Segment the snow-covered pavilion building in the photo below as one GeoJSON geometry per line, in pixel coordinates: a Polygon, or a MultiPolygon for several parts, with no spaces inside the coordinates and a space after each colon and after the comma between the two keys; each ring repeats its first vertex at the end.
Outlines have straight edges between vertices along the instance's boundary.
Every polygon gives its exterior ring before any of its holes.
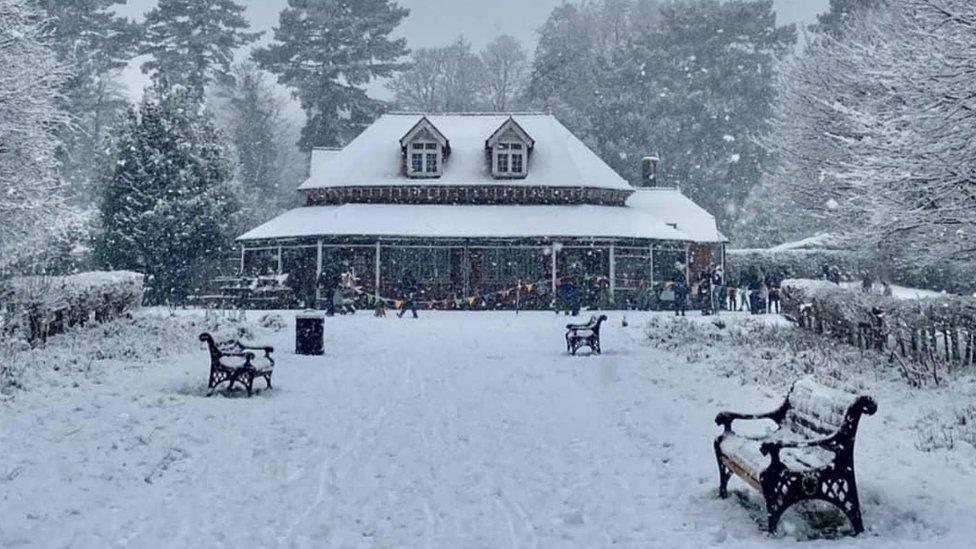
{"type": "Polygon", "coordinates": [[[367,293],[395,299],[398,280],[406,269],[421,283],[426,301],[446,304],[485,295],[506,296],[521,283],[531,289],[554,290],[559,280],[571,276],[577,283],[600,279],[619,303],[632,291],[693,273],[710,262],[723,261],[726,238],[717,230],[715,219],[676,189],[654,186],[656,159],[644,159],[645,188],[634,188],[549,114],[460,114],[452,115],[389,114],[383,116],[342,150],[314,150],[308,179],[300,188],[306,204],[241,235],[241,271],[286,273],[300,295],[310,290],[321,273],[354,270],[367,293]]]}

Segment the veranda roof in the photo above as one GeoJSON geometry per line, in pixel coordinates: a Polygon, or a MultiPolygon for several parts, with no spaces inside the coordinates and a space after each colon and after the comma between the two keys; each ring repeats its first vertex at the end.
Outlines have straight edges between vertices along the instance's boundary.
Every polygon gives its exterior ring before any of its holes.
{"type": "Polygon", "coordinates": [[[239,237],[241,241],[269,240],[308,237],[355,237],[459,238],[628,238],[703,243],[718,243],[726,240],[717,229],[714,218],[675,189],[650,189],[636,192],[630,199],[627,207],[580,205],[537,206],[354,204],[307,207],[292,210],[239,237]]]}
{"type": "Polygon", "coordinates": [[[382,116],[342,150],[328,157],[326,161],[313,165],[310,178],[301,186],[301,190],[354,186],[429,185],[471,186],[478,185],[585,187],[619,190],[633,190],[630,185],[558,121],[554,116],[545,114],[465,114],[431,115],[426,117],[451,143],[451,153],[443,165],[443,175],[436,179],[410,179],[403,173],[400,140],[425,116],[418,114],[388,114],[382,116]],[[536,142],[528,161],[527,178],[498,180],[492,177],[486,155],[486,141],[511,118],[536,142]]]}

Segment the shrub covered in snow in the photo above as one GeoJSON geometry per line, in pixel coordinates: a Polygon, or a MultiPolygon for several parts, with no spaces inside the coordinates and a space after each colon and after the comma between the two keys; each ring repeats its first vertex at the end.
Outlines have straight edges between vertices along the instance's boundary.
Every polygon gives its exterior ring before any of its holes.
{"type": "Polygon", "coordinates": [[[17,335],[34,344],[76,325],[83,325],[89,322],[103,322],[123,316],[139,309],[143,294],[143,276],[137,273],[120,271],[116,272],[92,272],[60,277],[42,276],[17,277],[9,280],[3,289],[4,314],[3,331],[7,336],[17,335]]]}
{"type": "MultiPolygon", "coordinates": [[[[850,372],[870,372],[878,368],[879,360],[874,356],[865,356],[853,348],[836,345],[833,341],[788,326],[763,324],[759,322],[706,323],[655,316],[645,325],[645,334],[652,346],[684,356],[687,363],[707,363],[724,375],[750,385],[770,385],[784,391],[799,378],[812,375],[820,382],[830,386],[845,386],[850,383],[850,372]]],[[[855,391],[861,387],[847,387],[855,391]]]]}
{"type": "Polygon", "coordinates": [[[871,348],[886,353],[888,358],[899,366],[904,376],[913,384],[938,383],[954,370],[973,367],[976,355],[976,298],[947,295],[922,299],[901,299],[858,291],[824,282],[805,280],[786,280],[783,285],[783,311],[798,321],[801,326],[860,347],[871,348]]]}
{"type": "Polygon", "coordinates": [[[825,249],[773,249],[753,249],[729,250],[726,261],[726,273],[730,280],[738,280],[753,269],[763,273],[786,273],[789,277],[818,279],[822,277],[824,265],[837,270],[842,280],[858,280],[863,272],[872,270],[869,262],[861,256],[850,252],[825,249]]]}
{"type": "Polygon", "coordinates": [[[52,384],[74,379],[77,375],[98,376],[102,370],[116,366],[130,368],[136,365],[150,367],[165,359],[200,347],[201,364],[207,365],[204,348],[198,341],[199,333],[210,332],[219,340],[238,339],[253,340],[260,329],[252,323],[238,319],[220,319],[212,317],[136,314],[101,323],[78,326],[49,338],[45,345],[32,348],[24,342],[9,338],[0,341],[0,394],[9,394],[15,389],[30,385],[34,381],[48,379],[52,384]]]}

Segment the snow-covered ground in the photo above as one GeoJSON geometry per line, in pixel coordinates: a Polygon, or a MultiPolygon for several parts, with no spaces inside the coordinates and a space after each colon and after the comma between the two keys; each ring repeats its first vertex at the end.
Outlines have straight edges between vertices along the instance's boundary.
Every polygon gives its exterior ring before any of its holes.
{"type": "MultiPolygon", "coordinates": [[[[771,547],[790,546],[811,534],[810,513],[790,512],[776,537],[761,532],[761,501],[737,480],[737,497],[719,501],[712,441],[718,430],[712,421],[719,410],[766,410],[782,401],[781,389],[747,385],[714,367],[712,358],[696,350],[697,358],[650,343],[645,326],[652,314],[628,314],[628,328],[614,312],[605,331],[603,357],[567,357],[562,336],[565,318],[548,313],[422,313],[420,320],[357,316],[328,319],[326,357],[294,356],[293,328],[258,335],[278,348],[274,389],[251,398],[204,397],[208,358],[197,341],[174,341],[178,357],[145,364],[93,362],[84,373],[33,375],[13,399],[0,403],[0,547],[447,547],[771,547]]],[[[809,541],[815,547],[971,547],[976,534],[976,451],[962,443],[953,450],[918,451],[913,429],[924,410],[960,392],[914,392],[896,382],[877,381],[878,414],[862,421],[856,460],[868,533],[860,537],[809,541]]],[[[753,321],[746,316],[724,315],[731,326],[753,321]]],[[[875,374],[864,372],[861,381],[871,383],[875,374]]],[[[735,353],[735,347],[717,347],[718,352],[735,353]]]]}

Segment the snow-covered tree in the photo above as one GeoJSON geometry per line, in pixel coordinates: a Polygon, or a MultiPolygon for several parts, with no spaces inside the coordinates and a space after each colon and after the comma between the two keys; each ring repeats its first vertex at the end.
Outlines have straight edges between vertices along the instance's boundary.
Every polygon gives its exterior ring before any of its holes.
{"type": "Polygon", "coordinates": [[[889,0],[830,0],[828,11],[819,15],[817,24],[811,27],[811,30],[835,35],[843,31],[843,30],[852,19],[858,16],[866,10],[885,6],[889,0]]]}
{"type": "Polygon", "coordinates": [[[158,86],[148,91],[138,110],[129,112],[117,138],[115,167],[105,183],[101,209],[102,232],[96,243],[96,257],[103,268],[133,270],[148,275],[146,299],[154,303],[179,303],[208,278],[209,271],[230,249],[231,239],[240,227],[235,197],[230,182],[233,172],[224,137],[215,130],[211,117],[201,106],[194,92],[178,86],[165,88],[158,86]]]}
{"type": "Polygon", "coordinates": [[[284,209],[295,205],[299,197],[295,190],[305,173],[305,160],[295,144],[298,131],[283,115],[287,99],[280,96],[267,75],[249,61],[235,66],[233,71],[234,81],[217,86],[213,103],[217,116],[217,126],[228,136],[236,166],[236,181],[244,213],[243,218],[248,220],[248,225],[255,226],[280,213],[284,209]]]}
{"type": "Polygon", "coordinates": [[[557,8],[543,28],[529,86],[529,96],[538,107],[549,107],[620,173],[639,184],[639,158],[653,152],[662,158],[659,184],[679,186],[716,216],[724,227],[729,227],[750,189],[759,181],[765,152],[751,140],[764,131],[773,101],[773,69],[775,61],[792,50],[796,37],[794,26],[777,26],[772,1],[744,2],[723,2],[716,0],[659,3],[652,0],[607,0],[579,5],[567,4],[557,8]]]}
{"type": "Polygon", "coordinates": [[[319,146],[341,146],[359,134],[381,111],[382,103],[367,96],[365,86],[376,79],[391,77],[404,67],[403,58],[408,52],[405,39],[391,39],[390,35],[409,12],[392,0],[289,0],[287,8],[281,12],[278,26],[274,31],[275,42],[254,52],[254,58],[262,68],[277,75],[279,83],[291,87],[307,116],[300,143],[304,151],[319,146]]]}
{"type": "MultiPolygon", "coordinates": [[[[818,220],[821,229],[837,231],[866,251],[876,253],[887,269],[906,272],[928,265],[973,265],[976,260],[972,237],[976,230],[976,148],[972,130],[976,105],[970,78],[976,68],[976,6],[966,0],[907,0],[882,10],[869,10],[847,21],[841,32],[815,37],[802,56],[784,65],[778,78],[779,95],[769,136],[763,141],[775,160],[764,192],[818,220]]],[[[770,200],[750,203],[753,218],[777,220],[787,232],[794,220],[769,215],[770,200]]]]}
{"type": "Polygon", "coordinates": [[[395,92],[397,105],[402,108],[426,112],[467,112],[484,110],[479,97],[484,80],[484,68],[479,57],[472,50],[470,44],[463,37],[459,37],[446,47],[417,50],[414,54],[413,63],[389,84],[390,89],[395,92]]]}
{"type": "Polygon", "coordinates": [[[483,73],[482,91],[487,108],[492,111],[503,112],[514,110],[519,107],[519,102],[524,92],[528,70],[528,57],[520,42],[510,35],[502,34],[485,47],[480,53],[480,57],[483,73]]]}
{"type": "Polygon", "coordinates": [[[0,273],[6,272],[28,255],[38,252],[65,224],[62,220],[70,213],[64,203],[64,189],[58,174],[57,149],[61,145],[56,132],[68,122],[65,114],[59,108],[59,93],[70,75],[53,49],[47,45],[44,14],[25,0],[3,0],[0,4],[0,273]]]}
{"type": "Polygon", "coordinates": [[[62,88],[63,107],[71,116],[71,123],[58,132],[65,141],[61,156],[63,178],[69,183],[72,198],[79,205],[89,205],[95,197],[92,183],[97,177],[98,167],[103,163],[108,135],[113,125],[125,109],[126,103],[124,92],[115,72],[125,67],[134,54],[138,33],[137,24],[115,14],[114,9],[126,0],[33,0],[48,16],[49,43],[56,51],[60,60],[71,67],[72,75],[62,88]]]}
{"type": "Polygon", "coordinates": [[[164,81],[171,85],[183,85],[198,98],[202,98],[207,86],[213,82],[230,78],[236,50],[257,40],[261,33],[249,33],[250,24],[244,16],[245,7],[232,0],[159,0],[159,5],[146,15],[145,34],[139,49],[140,54],[150,55],[151,59],[143,64],[142,70],[157,80],[164,81]]]}

